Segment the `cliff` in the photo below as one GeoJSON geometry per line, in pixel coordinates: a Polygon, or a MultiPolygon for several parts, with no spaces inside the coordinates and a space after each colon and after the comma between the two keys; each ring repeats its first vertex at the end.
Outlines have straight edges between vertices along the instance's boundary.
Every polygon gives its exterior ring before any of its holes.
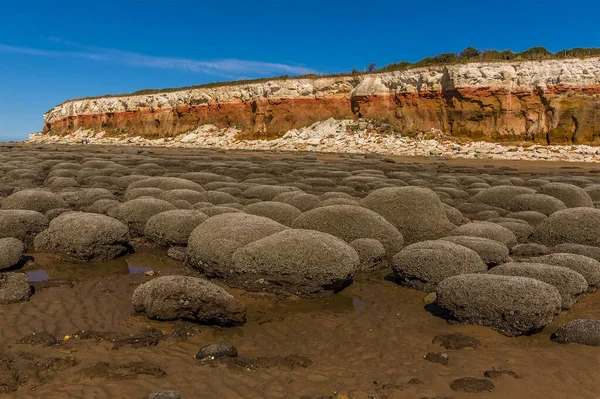
{"type": "Polygon", "coordinates": [[[133,135],[148,138],[171,137],[206,124],[213,124],[220,128],[235,126],[243,131],[242,138],[279,138],[287,131],[330,118],[370,118],[384,121],[401,134],[439,129],[452,136],[497,141],[517,141],[528,140],[546,144],[600,144],[600,58],[482,63],[475,63],[423,68],[384,73],[330,77],[276,79],[247,84],[188,89],[151,94],[115,96],[67,101],[44,114],[44,134],[66,135],[82,127],[117,135],[133,135]]]}

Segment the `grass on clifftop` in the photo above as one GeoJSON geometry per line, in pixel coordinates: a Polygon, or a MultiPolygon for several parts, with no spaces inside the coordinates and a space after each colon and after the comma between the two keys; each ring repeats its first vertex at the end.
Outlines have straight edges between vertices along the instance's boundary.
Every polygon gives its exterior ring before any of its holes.
{"type": "Polygon", "coordinates": [[[401,71],[418,68],[482,62],[525,61],[538,60],[583,58],[600,56],[600,48],[573,48],[552,53],[543,47],[534,47],[518,53],[514,53],[510,50],[499,51],[495,50],[479,50],[469,47],[459,53],[445,53],[432,57],[428,57],[414,63],[404,61],[387,65],[376,70],[374,63],[369,66],[368,71],[359,71],[354,69],[349,73],[325,74],[321,75],[311,74],[295,76],[283,75],[276,77],[259,78],[255,79],[218,82],[174,88],[152,89],[146,89],[124,94],[111,94],[78,98],[65,101],[61,105],[69,101],[96,99],[102,98],[163,93],[202,88],[209,88],[258,83],[275,80],[310,78],[333,77],[360,75],[372,73],[383,73],[395,71],[401,71]]]}

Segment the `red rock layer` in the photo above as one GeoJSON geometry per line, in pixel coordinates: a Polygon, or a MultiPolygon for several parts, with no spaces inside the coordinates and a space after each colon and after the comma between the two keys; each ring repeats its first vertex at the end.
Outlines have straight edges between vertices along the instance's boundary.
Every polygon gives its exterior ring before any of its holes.
{"type": "Polygon", "coordinates": [[[579,88],[556,86],[542,91],[516,92],[488,89],[459,89],[358,97],[326,97],[319,99],[266,99],[235,103],[227,103],[114,113],[82,115],[57,120],[43,127],[45,133],[64,135],[82,127],[110,133],[149,138],[170,137],[192,130],[203,124],[213,124],[219,127],[235,126],[244,130],[246,138],[273,138],[282,136],[286,131],[332,117],[339,119],[360,117],[385,120],[401,133],[427,131],[434,127],[457,137],[468,137],[493,141],[511,141],[532,140],[539,143],[559,144],[570,143],[600,144],[600,86],[579,88]]]}

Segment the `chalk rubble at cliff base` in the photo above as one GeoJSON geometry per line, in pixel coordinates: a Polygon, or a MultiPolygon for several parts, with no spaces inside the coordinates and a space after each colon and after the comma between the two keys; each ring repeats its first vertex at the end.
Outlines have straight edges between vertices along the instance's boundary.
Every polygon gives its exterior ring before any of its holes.
{"type": "MultiPolygon", "coordinates": [[[[562,311],[569,311],[582,297],[595,294],[600,275],[598,227],[600,223],[599,175],[566,169],[556,173],[533,173],[498,167],[455,167],[442,163],[391,163],[376,159],[333,159],[316,154],[262,152],[242,154],[220,150],[218,143],[265,145],[291,146],[315,139],[354,144],[367,133],[347,133],[354,122],[329,120],[270,142],[231,141],[237,131],[206,126],[170,141],[183,149],[122,148],[118,153],[94,146],[0,147],[0,229],[8,256],[2,269],[19,270],[26,244],[34,255],[43,252],[101,267],[101,263],[145,248],[159,248],[176,260],[193,276],[161,277],[139,287],[133,296],[135,309],[151,318],[170,321],[181,319],[217,325],[242,325],[246,320],[245,294],[258,292],[278,297],[313,298],[334,296],[353,284],[355,278],[381,279],[378,271],[388,268],[390,284],[438,294],[434,306],[441,307],[454,322],[485,325],[511,336],[539,332],[562,311]],[[55,184],[57,178],[72,179],[71,184],[55,184]]],[[[0,273],[0,291],[7,304],[26,300],[31,296],[24,275],[0,273]]],[[[69,138],[39,136],[59,142],[76,141],[88,136],[91,142],[120,143],[112,139],[82,131],[69,138]]],[[[432,140],[397,139],[421,147],[432,140]]],[[[142,139],[126,138],[127,144],[140,145],[142,139]]]]}
{"type": "Polygon", "coordinates": [[[600,148],[586,145],[511,145],[480,141],[462,142],[445,135],[441,130],[433,129],[429,132],[406,135],[377,133],[374,123],[347,119],[337,120],[330,118],[307,127],[290,130],[280,138],[269,140],[239,140],[236,136],[242,132],[235,128],[220,129],[213,125],[203,125],[187,133],[168,138],[146,139],[139,136],[113,137],[102,132],[80,129],[66,136],[56,136],[39,133],[31,135],[27,142],[33,144],[80,144],[84,141],[89,144],[186,148],[211,148],[243,150],[298,151],[365,154],[369,153],[394,156],[413,156],[476,159],[521,160],[543,160],[581,162],[600,162],[600,148]]]}

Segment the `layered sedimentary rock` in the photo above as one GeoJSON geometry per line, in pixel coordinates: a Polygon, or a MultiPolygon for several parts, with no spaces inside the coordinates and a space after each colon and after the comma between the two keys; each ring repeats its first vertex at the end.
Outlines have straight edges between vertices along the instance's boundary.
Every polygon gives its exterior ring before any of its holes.
{"type": "Polygon", "coordinates": [[[526,140],[553,144],[574,143],[600,144],[600,58],[484,63],[475,63],[414,69],[387,73],[326,77],[277,79],[246,84],[187,89],[151,94],[115,96],[68,101],[45,113],[44,133],[62,135],[84,128],[115,134],[141,136],[147,138],[170,137],[192,130],[203,124],[213,124],[221,128],[229,126],[244,130],[244,138],[272,138],[282,136],[286,131],[329,118],[370,118],[383,120],[399,133],[412,133],[439,129],[452,136],[498,141],[517,141],[526,140]]]}

